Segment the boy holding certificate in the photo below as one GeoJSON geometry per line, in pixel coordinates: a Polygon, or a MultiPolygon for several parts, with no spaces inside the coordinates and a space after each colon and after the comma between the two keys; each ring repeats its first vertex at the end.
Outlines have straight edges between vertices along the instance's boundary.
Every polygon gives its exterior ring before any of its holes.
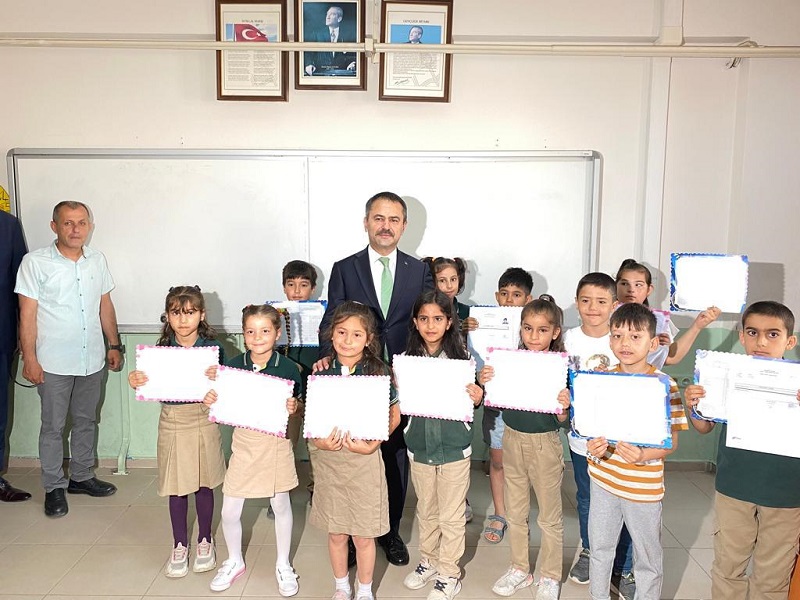
{"type": "MultiPolygon", "coordinates": [[[[800,459],[787,456],[729,447],[727,441],[727,425],[723,424],[718,446],[715,507],[717,531],[714,537],[714,560],[712,570],[712,595],[715,599],[744,598],[748,595],[752,598],[786,598],[800,537],[800,459]],[[746,576],[746,568],[752,559],[753,570],[750,576],[746,576]]],[[[798,339],[793,334],[795,317],[785,305],[771,301],[755,302],[744,311],[739,339],[747,355],[779,359],[796,345],[798,339]]],[[[694,409],[706,393],[702,385],[689,385],[685,391],[687,405],[694,409]]],[[[692,413],[692,424],[699,433],[709,433],[716,423],[698,418],[692,413]]]]}
{"type": "MultiPolygon", "coordinates": [[[[635,558],[633,568],[636,584],[636,596],[642,598],[660,598],[663,575],[663,553],[661,545],[661,503],[664,492],[663,458],[678,447],[677,432],[689,428],[676,383],[670,379],[670,414],[672,437],[672,448],[643,447],[620,441],[611,446],[605,437],[591,438],[587,443],[591,492],[589,519],[590,563],[590,596],[595,600],[607,600],[610,596],[609,590],[617,543],[624,522],[632,539],[635,558]]],[[[647,362],[648,353],[657,348],[656,319],[648,307],[631,302],[622,306],[612,314],[610,321],[610,347],[619,364],[611,372],[646,375],[661,374],[658,370],[647,362]]]]}

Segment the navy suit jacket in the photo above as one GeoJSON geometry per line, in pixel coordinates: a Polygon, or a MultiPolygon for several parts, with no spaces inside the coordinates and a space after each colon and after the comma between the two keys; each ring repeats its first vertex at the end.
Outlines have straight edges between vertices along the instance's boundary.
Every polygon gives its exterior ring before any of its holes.
{"type": "Polygon", "coordinates": [[[0,209],[0,353],[11,354],[17,346],[17,334],[18,300],[14,291],[17,272],[23,256],[27,251],[20,224],[16,217],[15,217],[0,209]]]}
{"type": "Polygon", "coordinates": [[[427,264],[398,250],[392,297],[386,318],[383,316],[373,281],[367,248],[337,262],[333,266],[328,284],[328,305],[320,326],[320,357],[331,356],[331,338],[323,339],[323,333],[330,327],[336,307],[346,301],[356,301],[371,307],[376,318],[381,342],[386,346],[390,358],[405,351],[413,306],[420,293],[433,288],[433,280],[427,264]]]}

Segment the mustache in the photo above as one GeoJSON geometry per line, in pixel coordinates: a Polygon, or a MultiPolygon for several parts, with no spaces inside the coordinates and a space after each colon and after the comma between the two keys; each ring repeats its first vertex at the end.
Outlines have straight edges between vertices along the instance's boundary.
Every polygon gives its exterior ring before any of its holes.
{"type": "Polygon", "coordinates": [[[394,233],[390,230],[382,229],[377,232],[377,235],[382,235],[387,234],[393,237],[394,233]]]}

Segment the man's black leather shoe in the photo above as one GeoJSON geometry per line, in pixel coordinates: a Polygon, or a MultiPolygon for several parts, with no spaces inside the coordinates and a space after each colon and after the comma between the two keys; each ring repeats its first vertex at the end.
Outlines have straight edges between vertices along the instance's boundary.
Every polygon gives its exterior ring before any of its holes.
{"type": "Polygon", "coordinates": [[[92,478],[81,482],[76,482],[70,479],[68,485],[67,492],[73,494],[87,494],[94,497],[104,497],[112,495],[118,490],[113,484],[102,481],[96,478],[92,478]]]}
{"type": "Polygon", "coordinates": [[[44,506],[45,515],[49,517],[60,517],[65,516],[68,512],[68,505],[64,488],[57,488],[49,492],[46,492],[44,506]]]}
{"type": "Polygon", "coordinates": [[[13,487],[8,481],[1,477],[0,478],[0,501],[5,502],[20,502],[31,498],[31,494],[25,491],[13,487]]]}
{"type": "Polygon", "coordinates": [[[407,565],[409,562],[409,554],[405,544],[397,532],[391,531],[377,539],[384,550],[389,563],[398,566],[407,565]]]}

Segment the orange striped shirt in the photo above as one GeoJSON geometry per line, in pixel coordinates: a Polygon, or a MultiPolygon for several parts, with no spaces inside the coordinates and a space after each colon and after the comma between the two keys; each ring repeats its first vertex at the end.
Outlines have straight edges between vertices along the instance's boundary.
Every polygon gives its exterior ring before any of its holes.
{"type": "MultiPolygon", "coordinates": [[[[664,493],[664,459],[656,459],[640,464],[629,463],[614,453],[614,446],[609,446],[605,456],[598,460],[589,457],[588,464],[589,475],[595,483],[607,491],[622,498],[637,502],[656,502],[662,500],[664,493]]],[[[676,382],[670,378],[670,415],[672,432],[687,430],[688,424],[676,382]]],[[[663,374],[651,365],[647,374],[663,374]]],[[[621,372],[619,365],[610,372],[621,372]]]]}

